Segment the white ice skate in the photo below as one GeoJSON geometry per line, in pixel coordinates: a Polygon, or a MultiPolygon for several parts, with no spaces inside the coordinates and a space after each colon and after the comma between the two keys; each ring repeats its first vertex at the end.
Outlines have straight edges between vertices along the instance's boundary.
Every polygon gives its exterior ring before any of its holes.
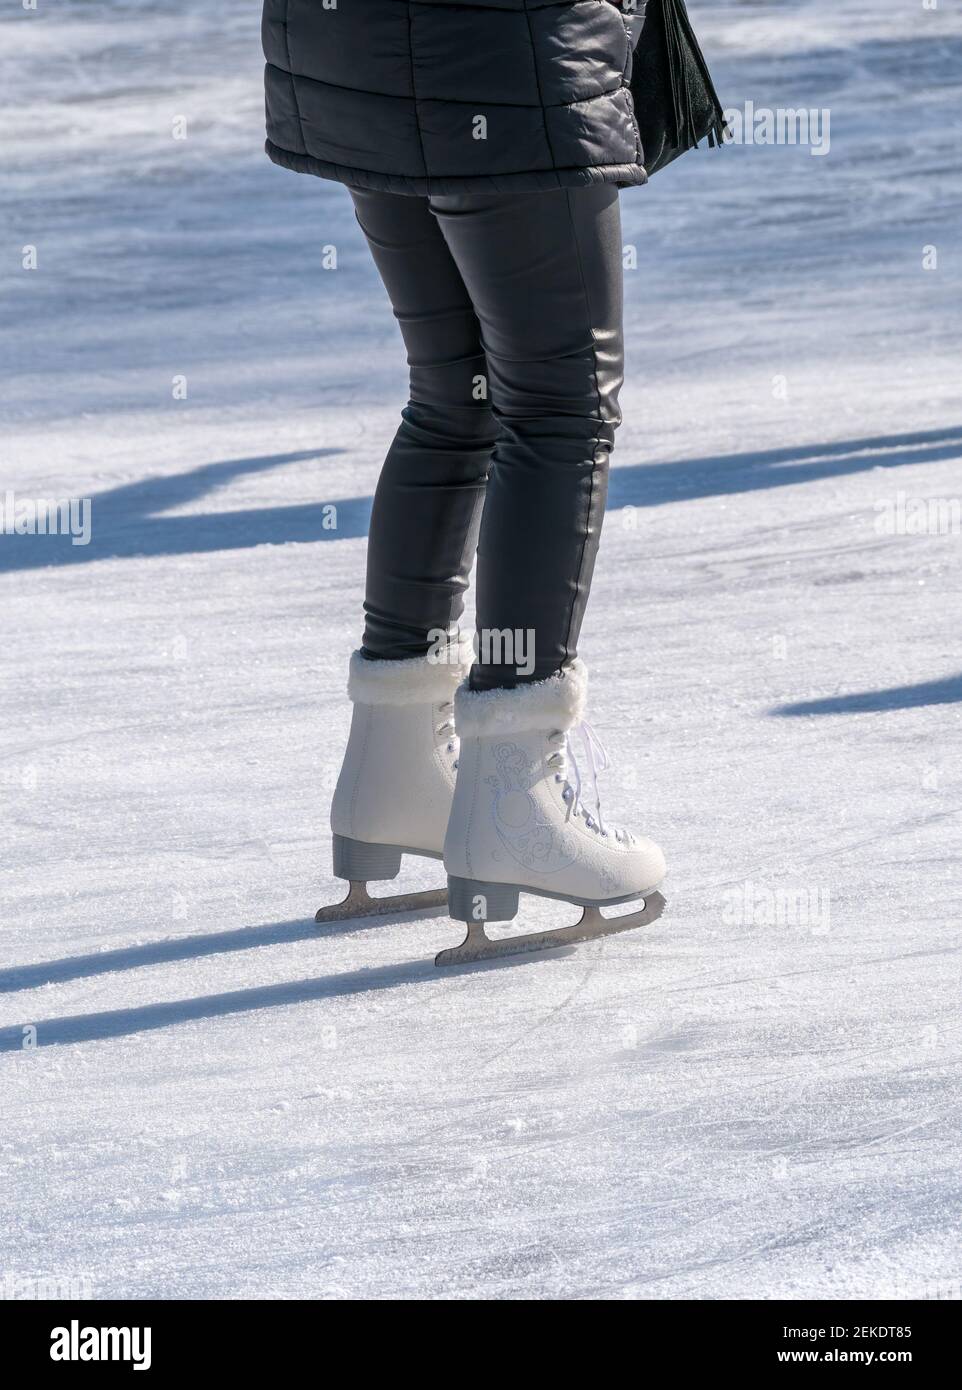
{"type": "Polygon", "coordinates": [[[444,889],[371,898],[367,890],[367,881],[397,878],[404,854],[440,860],[454,790],[458,749],[453,720],[453,694],[470,664],[470,649],[451,648],[448,662],[425,657],[399,661],[369,660],[355,652],[351,659],[348,693],[354,707],[348,745],[336,785],[331,812],[334,874],[350,883],[349,895],[339,904],[319,909],[314,920],[325,923],[380,913],[443,907],[448,899],[444,889]]]}
{"type": "Polygon", "coordinates": [[[595,783],[595,773],[608,763],[595,735],[581,720],[588,680],[583,663],[577,660],[560,675],[509,690],[471,692],[463,685],[455,695],[456,721],[461,742],[456,791],[444,847],[444,861],[448,876],[449,915],[469,928],[463,945],[438,953],[436,965],[456,964],[570,944],[648,924],[660,916],[666,902],[657,890],[665,872],[665,860],[658,845],[602,821],[599,805],[590,810],[582,801],[583,782],[595,783]],[[488,938],[483,923],[513,920],[522,892],[583,906],[583,914],[577,925],[498,940],[488,938]],[[603,918],[600,907],[644,899],[642,909],[619,917],[603,918]]]}

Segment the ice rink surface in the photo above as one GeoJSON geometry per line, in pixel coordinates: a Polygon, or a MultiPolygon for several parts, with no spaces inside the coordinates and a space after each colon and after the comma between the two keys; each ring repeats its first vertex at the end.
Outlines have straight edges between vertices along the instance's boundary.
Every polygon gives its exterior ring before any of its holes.
{"type": "MultiPolygon", "coordinates": [[[[670,863],[667,914],[646,930],[547,955],[443,973],[431,958],[460,935],[444,916],[314,931],[313,909],[334,897],[326,810],[348,723],[345,664],[357,640],[368,501],[406,389],[401,341],[342,188],[275,169],[264,156],[258,7],[223,0],[51,1],[0,17],[0,88],[5,94],[0,339],[4,428],[0,493],[92,499],[92,540],[0,535],[3,645],[0,865],[0,1277],[86,1279],[94,1297],[733,1298],[959,1297],[962,676],[959,505],[962,456],[962,19],[957,6],[870,0],[692,4],[725,105],[830,111],[830,149],[756,144],[693,154],[624,198],[629,365],[606,527],[582,648],[592,672],[590,715],[616,764],[603,781],[605,809],[663,843],[670,863]]],[[[560,924],[566,910],[529,905],[524,926],[560,924]]]]}

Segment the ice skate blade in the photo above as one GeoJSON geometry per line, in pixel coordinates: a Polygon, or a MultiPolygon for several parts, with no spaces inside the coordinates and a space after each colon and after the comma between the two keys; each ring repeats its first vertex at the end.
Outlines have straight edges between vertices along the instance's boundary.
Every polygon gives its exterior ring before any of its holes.
{"type": "Polygon", "coordinates": [[[581,919],[574,925],[537,933],[530,933],[492,941],[485,932],[483,922],[468,922],[466,938],[460,946],[440,951],[435,958],[436,967],[470,963],[576,944],[650,924],[661,916],[667,901],[659,891],[653,891],[646,895],[643,907],[637,911],[613,918],[604,918],[598,907],[585,907],[581,919]]]}
{"type": "Polygon", "coordinates": [[[447,906],[446,888],[390,895],[375,898],[368,893],[366,883],[352,880],[346,898],[340,903],[319,909],[315,916],[315,923],[322,924],[389,913],[413,912],[447,906]]]}

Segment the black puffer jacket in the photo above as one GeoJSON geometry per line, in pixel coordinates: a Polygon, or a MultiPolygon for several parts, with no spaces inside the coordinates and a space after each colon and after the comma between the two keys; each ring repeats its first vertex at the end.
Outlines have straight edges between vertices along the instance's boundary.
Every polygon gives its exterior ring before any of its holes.
{"type": "Polygon", "coordinates": [[[326,0],[265,0],[263,33],[266,67],[268,153],[275,162],[296,170],[380,190],[414,194],[496,190],[538,190],[608,181],[624,186],[644,183],[647,177],[629,87],[632,46],[620,11],[607,0],[326,0]]]}

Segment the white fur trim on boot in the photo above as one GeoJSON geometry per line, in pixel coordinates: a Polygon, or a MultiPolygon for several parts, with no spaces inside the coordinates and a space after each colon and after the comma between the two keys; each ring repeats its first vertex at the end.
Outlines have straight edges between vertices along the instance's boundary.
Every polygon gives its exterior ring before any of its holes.
{"type": "Polygon", "coordinates": [[[459,686],[455,698],[455,718],[459,736],[463,738],[484,738],[528,731],[568,730],[582,719],[587,693],[587,671],[583,662],[577,658],[560,672],[542,681],[521,684],[509,689],[500,688],[484,691],[472,691],[465,685],[459,686]]]}
{"type": "Polygon", "coordinates": [[[432,655],[400,660],[372,660],[355,651],[351,656],[348,686],[348,695],[352,703],[382,706],[389,705],[400,706],[418,703],[434,703],[450,698],[469,670],[472,658],[471,644],[452,644],[447,649],[443,660],[432,655]]]}

